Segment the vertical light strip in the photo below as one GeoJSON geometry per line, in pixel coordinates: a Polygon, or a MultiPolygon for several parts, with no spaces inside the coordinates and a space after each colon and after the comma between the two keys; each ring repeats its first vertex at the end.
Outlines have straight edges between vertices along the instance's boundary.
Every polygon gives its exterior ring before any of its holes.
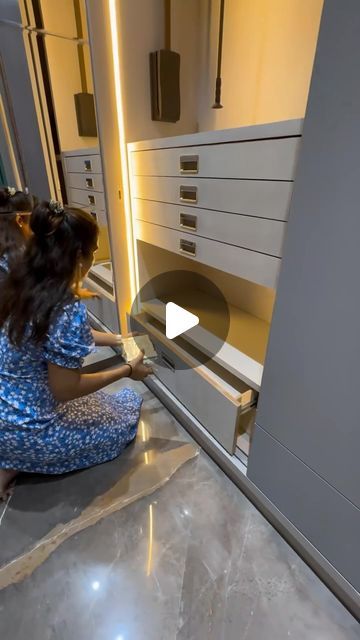
{"type": "MultiPolygon", "coordinates": [[[[141,430],[142,438],[143,443],[144,443],[148,440],[145,429],[145,424],[143,420],[141,418],[139,424],[141,430]]],[[[149,463],[149,455],[147,451],[145,451],[144,454],[145,464],[148,465],[149,463]]]]}
{"type": "Polygon", "coordinates": [[[114,81],[119,139],[123,188],[124,209],[125,213],[127,246],[129,259],[130,289],[132,299],[131,302],[135,299],[138,289],[137,284],[138,276],[136,253],[133,240],[131,210],[129,188],[129,179],[126,144],[122,96],[121,71],[118,34],[117,13],[116,4],[118,0],[109,0],[110,25],[113,63],[114,81]]]}
{"type": "Polygon", "coordinates": [[[147,570],[147,574],[148,578],[150,576],[152,571],[153,553],[153,506],[151,503],[149,506],[149,536],[148,553],[147,570]]]}

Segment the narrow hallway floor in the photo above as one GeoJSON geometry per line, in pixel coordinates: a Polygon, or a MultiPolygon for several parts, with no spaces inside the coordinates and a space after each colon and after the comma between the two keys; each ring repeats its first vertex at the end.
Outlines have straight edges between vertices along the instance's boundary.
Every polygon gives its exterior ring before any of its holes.
{"type": "MultiPolygon", "coordinates": [[[[155,640],[354,640],[360,639],[360,626],[332,594],[245,497],[195,443],[145,386],[129,381],[145,398],[137,441],[116,461],[78,473],[59,477],[22,476],[8,504],[0,507],[0,636],[2,640],[155,640]]],[[[112,386],[110,391],[130,383],[126,381],[112,386]]]]}

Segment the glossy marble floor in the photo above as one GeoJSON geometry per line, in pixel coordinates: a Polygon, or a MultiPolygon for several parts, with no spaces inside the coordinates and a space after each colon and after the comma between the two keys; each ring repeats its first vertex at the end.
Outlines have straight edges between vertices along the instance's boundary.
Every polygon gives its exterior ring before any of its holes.
{"type": "Polygon", "coordinates": [[[23,476],[9,502],[0,509],[0,640],[289,640],[360,640],[360,626],[253,506],[195,444],[187,434],[142,384],[132,383],[145,398],[138,439],[120,458],[106,465],[63,477],[23,476]]]}

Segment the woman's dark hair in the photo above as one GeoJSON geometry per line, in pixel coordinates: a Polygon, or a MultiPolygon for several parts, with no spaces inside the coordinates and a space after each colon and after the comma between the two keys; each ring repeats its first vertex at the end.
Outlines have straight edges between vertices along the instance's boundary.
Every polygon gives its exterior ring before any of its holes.
{"type": "Polygon", "coordinates": [[[21,191],[17,191],[12,195],[12,189],[8,188],[0,188],[0,257],[6,254],[8,260],[10,265],[15,260],[24,247],[24,237],[18,224],[16,218],[16,213],[31,213],[34,205],[34,197],[21,191]]]}
{"type": "Polygon", "coordinates": [[[0,308],[0,329],[6,322],[10,341],[19,347],[25,335],[38,344],[45,338],[50,324],[67,303],[72,301],[75,295],[71,288],[79,260],[89,258],[96,247],[98,235],[98,226],[92,215],[81,209],[65,207],[53,201],[41,203],[35,207],[31,216],[30,225],[33,234],[28,243],[22,257],[11,270],[1,293],[0,308]]]}

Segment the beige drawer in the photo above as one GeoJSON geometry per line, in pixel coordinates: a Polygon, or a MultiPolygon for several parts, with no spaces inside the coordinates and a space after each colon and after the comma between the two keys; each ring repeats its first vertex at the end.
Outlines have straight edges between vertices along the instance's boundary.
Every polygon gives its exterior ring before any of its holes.
{"type": "Polygon", "coordinates": [[[132,167],[134,175],[162,176],[196,175],[203,177],[279,180],[293,180],[298,152],[300,137],[289,137],[291,138],[271,139],[198,146],[139,151],[132,151],[131,156],[132,167]]]}
{"type": "Polygon", "coordinates": [[[69,188],[69,201],[73,204],[78,206],[89,207],[90,209],[95,211],[97,209],[101,211],[105,211],[105,203],[104,194],[102,193],[92,191],[92,192],[81,189],[69,188]]]}
{"type": "Polygon", "coordinates": [[[99,154],[94,155],[88,154],[90,155],[66,156],[64,158],[65,167],[67,173],[88,173],[101,174],[102,170],[101,159],[99,154]]]}
{"type": "Polygon", "coordinates": [[[133,213],[136,219],[187,232],[199,236],[242,247],[275,256],[281,257],[283,241],[287,223],[279,221],[227,213],[191,207],[138,199],[133,199],[133,213]]]}
{"type": "Polygon", "coordinates": [[[137,198],[196,207],[282,221],[287,221],[293,186],[293,182],[283,182],[215,179],[185,178],[146,177],[137,177],[134,181],[133,196],[137,198]]]}
{"type": "Polygon", "coordinates": [[[195,238],[193,234],[182,232],[137,220],[135,226],[137,239],[181,255],[223,271],[270,288],[275,289],[282,259],[253,251],[200,237],[195,238]]]}
{"type": "MultiPolygon", "coordinates": [[[[158,353],[158,361],[154,367],[154,373],[164,384],[220,443],[231,454],[235,452],[238,425],[241,414],[255,402],[257,397],[256,393],[239,380],[236,381],[237,387],[235,387],[205,365],[201,365],[191,353],[173,341],[168,340],[160,329],[151,322],[145,314],[141,314],[132,321],[132,328],[149,334],[158,353]]],[[[224,376],[227,375],[224,369],[224,376]]]]}
{"type": "Polygon", "coordinates": [[[67,173],[67,180],[69,187],[77,189],[87,190],[99,192],[104,192],[103,183],[103,179],[101,174],[93,174],[71,173],[67,173]]]}

